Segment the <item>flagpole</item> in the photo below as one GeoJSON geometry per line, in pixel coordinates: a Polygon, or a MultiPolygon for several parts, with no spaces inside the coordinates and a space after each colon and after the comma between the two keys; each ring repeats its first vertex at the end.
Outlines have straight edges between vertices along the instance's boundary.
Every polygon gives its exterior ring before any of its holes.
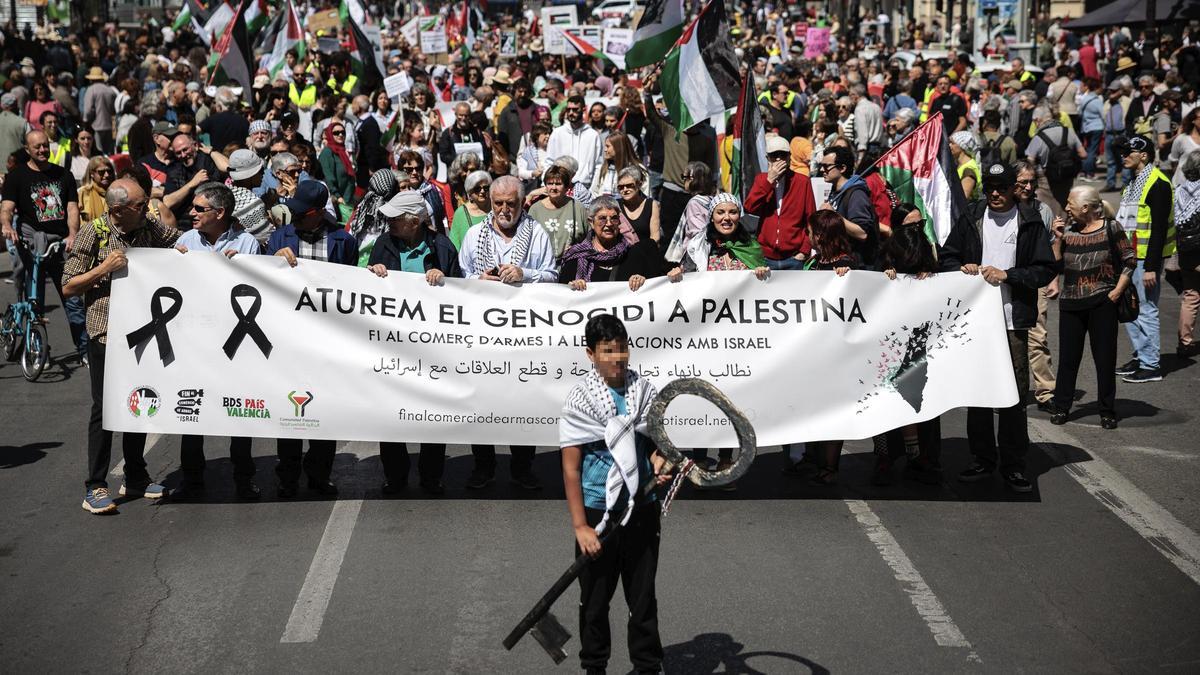
{"type": "Polygon", "coordinates": [[[918,130],[938,119],[939,123],[942,118],[942,113],[938,111],[923,123],[911,131],[895,145],[886,152],[882,153],[875,161],[875,162],[857,175],[864,176],[874,170],[881,160],[889,154],[891,150],[904,142],[918,130]]]}

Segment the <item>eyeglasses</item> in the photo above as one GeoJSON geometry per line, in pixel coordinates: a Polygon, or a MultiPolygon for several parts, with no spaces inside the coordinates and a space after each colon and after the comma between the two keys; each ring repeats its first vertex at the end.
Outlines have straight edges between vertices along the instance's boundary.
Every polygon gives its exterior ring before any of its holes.
{"type": "Polygon", "coordinates": [[[406,171],[414,171],[418,170],[420,165],[416,163],[405,163],[401,168],[406,171]]]}
{"type": "Polygon", "coordinates": [[[1016,180],[1015,183],[1017,186],[1032,187],[1035,183],[1035,179],[1029,179],[1027,180],[1016,180]]]}
{"type": "Polygon", "coordinates": [[[277,172],[290,176],[295,177],[299,176],[301,172],[300,168],[296,167],[297,168],[284,169],[277,172]]]}
{"type": "Polygon", "coordinates": [[[636,190],[638,185],[631,183],[621,183],[617,185],[618,189],[622,191],[631,190],[636,190]]]}
{"type": "Polygon", "coordinates": [[[605,215],[597,215],[593,217],[593,222],[600,224],[607,223],[619,223],[619,216],[615,215],[603,216],[605,215]]]}

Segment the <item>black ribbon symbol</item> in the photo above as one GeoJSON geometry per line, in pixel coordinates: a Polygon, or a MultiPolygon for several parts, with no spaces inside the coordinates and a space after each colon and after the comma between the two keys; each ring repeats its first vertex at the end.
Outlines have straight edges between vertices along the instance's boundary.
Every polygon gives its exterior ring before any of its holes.
{"type": "Polygon", "coordinates": [[[259,291],[255,288],[245,284],[238,284],[232,289],[230,297],[233,310],[239,321],[222,348],[230,360],[234,358],[244,338],[249,335],[265,357],[269,357],[273,346],[255,319],[261,308],[262,302],[259,291]],[[245,314],[238,300],[243,297],[254,298],[245,314]]]}
{"type": "Polygon", "coordinates": [[[180,311],[182,304],[182,297],[179,291],[172,287],[161,287],[153,293],[150,304],[151,321],[127,335],[128,346],[135,351],[135,359],[139,364],[143,353],[152,338],[157,342],[159,355],[164,367],[170,365],[174,360],[173,348],[170,339],[167,325],[180,311]],[[161,300],[166,297],[173,301],[171,306],[163,310],[161,300]]]}

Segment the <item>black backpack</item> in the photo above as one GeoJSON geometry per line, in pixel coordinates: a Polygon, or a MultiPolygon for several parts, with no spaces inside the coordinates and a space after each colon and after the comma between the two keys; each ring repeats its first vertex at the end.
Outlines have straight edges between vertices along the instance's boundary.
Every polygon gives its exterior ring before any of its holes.
{"type": "Polygon", "coordinates": [[[1069,130],[1062,126],[1061,141],[1056,144],[1051,142],[1045,131],[1039,131],[1038,136],[1048,148],[1048,158],[1044,170],[1048,183],[1061,183],[1073,181],[1077,177],[1081,170],[1082,163],[1076,152],[1068,145],[1069,130]]]}
{"type": "Polygon", "coordinates": [[[979,167],[989,167],[993,165],[1002,163],[1000,146],[1005,137],[999,134],[995,140],[989,140],[987,136],[983,136],[984,142],[980,148],[979,163],[979,167]]]}

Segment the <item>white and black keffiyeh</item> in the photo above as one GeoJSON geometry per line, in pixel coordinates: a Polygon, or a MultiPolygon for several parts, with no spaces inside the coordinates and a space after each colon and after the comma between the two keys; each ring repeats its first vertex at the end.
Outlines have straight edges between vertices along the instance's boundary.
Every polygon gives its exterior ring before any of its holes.
{"type": "Polygon", "coordinates": [[[639,492],[638,464],[636,450],[636,434],[648,432],[648,409],[656,394],[656,389],[650,382],[629,369],[626,374],[626,392],[627,414],[618,416],[615,402],[607,384],[594,369],[568,394],[559,422],[560,447],[580,446],[597,441],[604,441],[614,461],[606,481],[606,512],[595,530],[603,534],[624,487],[627,492],[627,501],[621,524],[627,523],[632,514],[635,501],[639,492]]]}
{"type": "MultiPolygon", "coordinates": [[[[474,246],[474,260],[476,272],[481,274],[499,268],[500,262],[495,247],[494,215],[490,212],[476,231],[474,246]]],[[[516,231],[514,249],[509,263],[520,266],[526,261],[533,234],[533,228],[542,226],[526,213],[522,212],[516,231]]]]}

